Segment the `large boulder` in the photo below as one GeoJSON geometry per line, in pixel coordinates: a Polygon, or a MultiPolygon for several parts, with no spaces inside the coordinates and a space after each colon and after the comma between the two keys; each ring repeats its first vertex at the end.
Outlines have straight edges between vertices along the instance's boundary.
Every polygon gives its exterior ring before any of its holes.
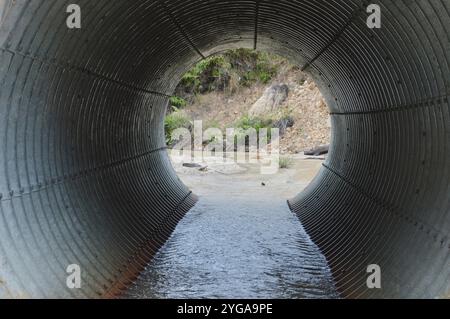
{"type": "Polygon", "coordinates": [[[289,95],[289,87],[285,84],[278,84],[270,87],[265,91],[263,95],[250,109],[249,114],[252,117],[258,117],[271,112],[275,111],[285,102],[289,95]]]}

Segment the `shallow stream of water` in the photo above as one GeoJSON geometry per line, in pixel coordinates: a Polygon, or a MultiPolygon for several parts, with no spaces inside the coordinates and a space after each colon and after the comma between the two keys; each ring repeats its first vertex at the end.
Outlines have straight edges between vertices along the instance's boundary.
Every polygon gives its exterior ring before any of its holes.
{"type": "Polygon", "coordinates": [[[326,260],[304,231],[297,217],[292,214],[284,200],[262,196],[235,195],[229,198],[216,195],[202,197],[199,202],[180,223],[171,238],[156,256],[140,279],[130,290],[126,297],[131,298],[253,298],[334,298],[338,297],[326,260]]]}

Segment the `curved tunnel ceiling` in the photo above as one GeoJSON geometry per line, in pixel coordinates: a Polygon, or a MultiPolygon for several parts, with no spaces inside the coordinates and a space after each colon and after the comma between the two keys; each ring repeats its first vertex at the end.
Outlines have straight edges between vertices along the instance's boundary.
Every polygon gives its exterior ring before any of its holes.
{"type": "Polygon", "coordinates": [[[368,2],[356,0],[241,0],[231,1],[209,0],[113,0],[8,0],[2,2],[0,48],[0,297],[111,297],[120,294],[143,269],[183,216],[195,204],[196,198],[179,180],[169,163],[164,140],[163,119],[168,99],[183,72],[202,58],[229,48],[244,47],[270,51],[291,58],[315,78],[327,100],[332,115],[333,139],[331,154],[320,173],[306,191],[289,202],[310,235],[327,257],[342,296],[352,298],[397,297],[450,297],[450,112],[448,98],[450,91],[450,0],[375,0],[382,8],[382,29],[369,29],[366,24],[368,2]],[[66,6],[73,2],[82,8],[82,29],[70,31],[66,26],[66,6]],[[83,288],[71,290],[66,287],[67,265],[80,264],[83,277],[83,288]],[[382,270],[382,289],[366,289],[368,264],[379,264],[382,270]]]}

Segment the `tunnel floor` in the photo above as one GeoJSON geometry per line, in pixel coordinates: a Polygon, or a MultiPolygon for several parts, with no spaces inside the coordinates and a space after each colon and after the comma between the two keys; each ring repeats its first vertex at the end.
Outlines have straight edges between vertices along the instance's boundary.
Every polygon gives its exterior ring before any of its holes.
{"type": "MultiPolygon", "coordinates": [[[[240,171],[229,174],[213,174],[186,176],[185,182],[191,184],[201,199],[178,226],[171,238],[152,261],[145,272],[127,294],[126,298],[291,298],[338,298],[329,268],[324,257],[306,234],[297,217],[291,213],[283,196],[288,195],[284,188],[292,183],[306,183],[295,178],[294,170],[286,170],[279,175],[268,177],[264,181],[266,186],[262,186],[262,177],[252,173],[250,167],[250,171],[240,171]]],[[[312,162],[301,164],[306,172],[314,174],[317,163],[312,162]]],[[[303,174],[306,180],[308,174],[303,174]]]]}

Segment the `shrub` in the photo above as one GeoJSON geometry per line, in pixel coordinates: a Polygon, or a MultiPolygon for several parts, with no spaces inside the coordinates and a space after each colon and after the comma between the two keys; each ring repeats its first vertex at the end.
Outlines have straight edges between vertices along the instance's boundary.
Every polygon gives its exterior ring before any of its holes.
{"type": "Polygon", "coordinates": [[[279,63],[278,59],[271,55],[267,53],[259,53],[256,68],[257,77],[260,82],[264,84],[266,84],[270,82],[277,74],[278,73],[279,63]]]}
{"type": "Polygon", "coordinates": [[[182,108],[186,107],[187,103],[183,98],[175,96],[174,96],[170,98],[170,105],[177,110],[182,108]]]}
{"type": "Polygon", "coordinates": [[[259,133],[260,129],[267,128],[269,131],[273,126],[273,120],[271,119],[266,119],[255,117],[244,116],[239,120],[235,123],[235,128],[241,128],[239,129],[247,130],[253,128],[259,133]]]}
{"type": "Polygon", "coordinates": [[[221,129],[222,127],[222,126],[219,122],[218,120],[213,120],[215,119],[211,120],[203,124],[203,129],[206,130],[212,128],[216,128],[221,129]]]}
{"type": "Polygon", "coordinates": [[[186,93],[203,93],[214,90],[218,86],[220,85],[220,78],[227,78],[227,64],[224,56],[218,55],[220,56],[213,56],[205,59],[198,63],[189,71],[184,75],[180,83],[186,93]]]}
{"type": "Polygon", "coordinates": [[[182,112],[174,112],[172,113],[167,115],[165,119],[165,128],[166,140],[168,146],[172,145],[175,141],[172,139],[172,135],[174,131],[180,128],[185,128],[190,130],[192,126],[192,124],[189,118],[182,112]]]}
{"type": "Polygon", "coordinates": [[[223,54],[210,57],[198,63],[189,71],[184,75],[176,91],[191,94],[202,94],[214,91],[226,91],[227,89],[231,92],[236,91],[236,78],[239,86],[249,87],[257,83],[267,84],[277,75],[278,71],[284,60],[280,58],[270,54],[247,49],[230,50],[223,54]]]}
{"type": "Polygon", "coordinates": [[[246,143],[248,143],[247,135],[246,134],[249,129],[254,129],[258,135],[259,140],[259,134],[261,129],[267,129],[267,137],[270,141],[271,137],[271,130],[273,127],[273,119],[266,118],[268,119],[255,117],[244,116],[236,122],[234,126],[235,130],[235,144],[243,141],[244,138],[246,143]]]}
{"type": "Polygon", "coordinates": [[[282,169],[287,169],[291,167],[293,163],[293,161],[292,157],[286,156],[281,156],[279,160],[279,168],[282,169]]]}
{"type": "Polygon", "coordinates": [[[229,61],[232,68],[241,76],[241,86],[249,87],[258,82],[265,84],[269,83],[277,74],[280,60],[271,54],[245,49],[240,49],[227,52],[225,56],[229,61]]]}
{"type": "Polygon", "coordinates": [[[258,76],[260,82],[264,84],[268,84],[272,79],[274,75],[275,74],[271,74],[264,71],[265,72],[261,72],[258,76]]]}

